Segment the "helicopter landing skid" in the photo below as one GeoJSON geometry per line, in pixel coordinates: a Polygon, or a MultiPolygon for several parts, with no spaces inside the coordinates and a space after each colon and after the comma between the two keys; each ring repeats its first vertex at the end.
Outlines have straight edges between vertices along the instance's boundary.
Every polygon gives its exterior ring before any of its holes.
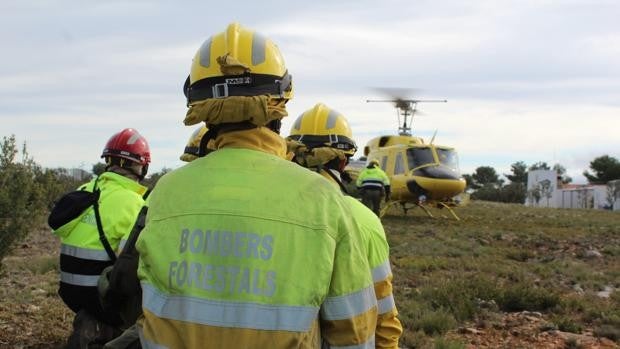
{"type": "MultiPolygon", "coordinates": [[[[381,218],[386,214],[390,207],[394,206],[399,203],[401,202],[397,201],[394,201],[390,200],[380,211],[380,213],[379,217],[381,218]]],[[[406,213],[406,208],[405,210],[405,215],[406,213]]],[[[403,206],[404,208],[404,205],[403,206]]]]}
{"type": "MultiPolygon", "coordinates": [[[[421,203],[415,203],[408,207],[407,202],[394,201],[390,201],[381,209],[379,217],[383,217],[391,207],[395,206],[399,203],[404,212],[405,216],[409,210],[419,206],[422,210],[426,213],[428,217],[433,218],[437,218],[432,213],[430,209],[425,204],[421,203]]],[[[454,218],[456,221],[460,221],[460,219],[449,203],[443,202],[436,202],[437,208],[446,208],[454,218]]]]}
{"type": "Polygon", "coordinates": [[[447,204],[443,202],[438,202],[437,206],[438,205],[441,208],[446,208],[457,221],[460,221],[460,219],[456,214],[452,208],[447,204]]]}

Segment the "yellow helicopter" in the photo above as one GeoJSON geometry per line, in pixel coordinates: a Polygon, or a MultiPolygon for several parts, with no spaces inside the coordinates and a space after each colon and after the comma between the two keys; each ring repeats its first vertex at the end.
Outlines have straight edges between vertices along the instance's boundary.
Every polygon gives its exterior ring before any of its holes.
{"type": "Polygon", "coordinates": [[[382,208],[381,215],[384,215],[391,206],[400,205],[406,215],[409,209],[417,207],[422,208],[428,216],[433,217],[428,207],[446,208],[456,220],[460,220],[452,208],[460,202],[456,197],[464,192],[466,182],[460,173],[457,153],[454,147],[434,144],[435,134],[429,143],[425,143],[423,139],[412,135],[411,124],[414,116],[417,112],[417,104],[425,102],[447,102],[447,100],[427,100],[395,98],[384,100],[367,100],[367,102],[393,102],[397,112],[399,126],[397,135],[385,135],[376,137],[370,140],[364,148],[365,162],[353,160],[347,169],[348,176],[355,179],[363,166],[372,160],[377,160],[390,179],[391,185],[391,200],[382,208]]]}

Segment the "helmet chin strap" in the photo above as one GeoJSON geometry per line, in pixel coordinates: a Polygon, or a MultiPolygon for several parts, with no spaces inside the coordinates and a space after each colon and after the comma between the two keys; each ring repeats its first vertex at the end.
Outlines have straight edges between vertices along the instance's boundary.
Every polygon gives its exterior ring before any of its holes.
{"type": "Polygon", "coordinates": [[[140,181],[144,180],[144,179],[148,172],[149,165],[147,164],[142,166],[140,175],[138,177],[140,181]]]}

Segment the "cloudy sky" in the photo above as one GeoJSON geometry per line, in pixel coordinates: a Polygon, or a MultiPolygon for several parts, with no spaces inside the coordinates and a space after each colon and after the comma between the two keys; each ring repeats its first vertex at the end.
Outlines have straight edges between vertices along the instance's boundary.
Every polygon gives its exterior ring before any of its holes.
{"type": "Polygon", "coordinates": [[[396,111],[388,104],[366,104],[366,98],[384,97],[372,87],[418,88],[410,97],[448,99],[448,103],[419,105],[425,113],[414,120],[414,132],[428,140],[437,129],[436,143],[454,146],[459,152],[462,172],[471,173],[477,166],[492,166],[504,174],[515,161],[562,163],[577,183],[586,181],[581,174],[595,157],[607,154],[620,159],[620,23],[620,2],[613,0],[429,1],[425,0],[383,1],[234,2],[133,0],[129,1],[99,1],[27,0],[0,2],[0,39],[2,43],[0,71],[0,137],[15,134],[20,142],[26,141],[31,155],[44,166],[92,168],[109,136],[125,127],[136,127],[150,142],[153,158],[152,169],[181,166],[178,158],[192,129],[182,125],[186,109],[181,87],[189,71],[193,55],[203,41],[235,20],[269,37],[279,45],[294,80],[296,97],[289,104],[290,117],[284,121],[283,135],[287,135],[294,118],[320,100],[348,117],[359,145],[378,135],[396,132],[396,111]]]}

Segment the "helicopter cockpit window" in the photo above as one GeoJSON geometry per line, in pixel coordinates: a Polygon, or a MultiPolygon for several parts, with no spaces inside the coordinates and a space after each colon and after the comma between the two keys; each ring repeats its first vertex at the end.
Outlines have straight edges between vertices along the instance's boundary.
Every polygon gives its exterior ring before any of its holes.
{"type": "Polygon", "coordinates": [[[410,169],[414,169],[421,166],[434,163],[435,161],[432,152],[431,148],[419,148],[411,148],[407,149],[407,155],[410,169]]]}
{"type": "Polygon", "coordinates": [[[458,170],[459,166],[457,152],[452,149],[448,149],[436,148],[437,153],[440,163],[452,169],[458,170]]]}
{"type": "Polygon", "coordinates": [[[387,162],[388,158],[387,156],[383,156],[381,166],[382,170],[384,170],[385,171],[387,167],[387,162]]]}
{"type": "Polygon", "coordinates": [[[394,174],[401,174],[405,173],[405,168],[402,153],[399,152],[396,157],[394,170],[394,174]]]}

